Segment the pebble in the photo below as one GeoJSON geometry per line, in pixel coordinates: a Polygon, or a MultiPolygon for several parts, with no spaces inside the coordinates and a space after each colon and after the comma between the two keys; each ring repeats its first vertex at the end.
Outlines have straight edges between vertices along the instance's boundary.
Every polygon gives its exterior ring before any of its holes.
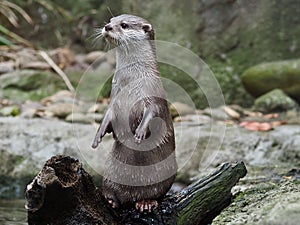
{"type": "Polygon", "coordinates": [[[69,114],[65,119],[66,122],[78,123],[89,124],[92,122],[90,118],[84,114],[80,113],[71,113],[73,114],[69,114]]]}
{"type": "Polygon", "coordinates": [[[170,112],[172,117],[175,117],[179,115],[181,116],[189,114],[193,114],[195,113],[195,109],[194,109],[188,105],[180,102],[176,102],[172,103],[170,107],[169,106],[170,112]]]}
{"type": "Polygon", "coordinates": [[[104,115],[99,113],[89,113],[85,115],[92,121],[96,121],[94,122],[100,123],[102,122],[104,115]]]}
{"type": "Polygon", "coordinates": [[[75,105],[71,103],[56,103],[58,104],[54,104],[47,107],[46,110],[47,111],[51,112],[55,116],[60,118],[64,118],[73,112],[78,112],[79,110],[78,106],[75,105]]]}

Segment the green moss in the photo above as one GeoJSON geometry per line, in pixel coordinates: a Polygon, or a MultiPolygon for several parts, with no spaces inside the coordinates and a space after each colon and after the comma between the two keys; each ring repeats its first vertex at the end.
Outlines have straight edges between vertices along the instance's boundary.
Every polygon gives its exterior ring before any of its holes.
{"type": "Polygon", "coordinates": [[[256,97],[261,95],[267,92],[277,88],[283,90],[287,94],[295,98],[296,99],[300,100],[300,60],[285,60],[287,61],[282,61],[267,63],[263,63],[252,67],[245,71],[242,76],[243,83],[245,87],[252,95],[256,97]]]}
{"type": "Polygon", "coordinates": [[[58,75],[48,72],[28,70],[24,70],[22,71],[18,71],[8,74],[6,74],[0,77],[0,97],[9,99],[15,102],[22,102],[29,99],[35,101],[39,100],[55,93],[59,90],[66,88],[64,83],[58,75]]]}

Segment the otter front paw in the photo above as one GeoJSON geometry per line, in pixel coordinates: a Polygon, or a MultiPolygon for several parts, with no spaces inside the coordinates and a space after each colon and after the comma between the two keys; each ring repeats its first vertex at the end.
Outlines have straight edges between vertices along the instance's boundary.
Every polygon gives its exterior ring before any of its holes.
{"type": "Polygon", "coordinates": [[[137,143],[141,143],[142,140],[146,139],[147,131],[147,130],[137,128],[134,136],[136,144],[137,143]]]}

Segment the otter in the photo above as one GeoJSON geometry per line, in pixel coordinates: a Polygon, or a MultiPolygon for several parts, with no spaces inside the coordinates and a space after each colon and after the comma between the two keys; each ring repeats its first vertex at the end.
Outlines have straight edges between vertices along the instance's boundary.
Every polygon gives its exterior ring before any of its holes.
{"type": "Polygon", "coordinates": [[[158,200],[167,193],[174,181],[177,170],[177,165],[175,155],[175,144],[173,123],[169,111],[164,89],[160,77],[157,65],[153,26],[146,20],[137,16],[124,14],[110,19],[101,31],[102,35],[108,42],[116,47],[116,70],[113,76],[109,107],[97,132],[92,145],[93,149],[97,147],[106,133],[112,133],[115,141],[107,162],[104,175],[102,188],[103,194],[113,208],[130,204],[135,204],[136,209],[142,212],[149,212],[158,205],[158,200]]]}

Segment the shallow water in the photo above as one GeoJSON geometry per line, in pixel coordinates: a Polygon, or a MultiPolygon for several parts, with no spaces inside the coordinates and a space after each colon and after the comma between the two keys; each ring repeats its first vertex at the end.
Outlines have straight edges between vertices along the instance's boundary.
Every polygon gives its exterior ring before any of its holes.
{"type": "Polygon", "coordinates": [[[23,199],[13,200],[4,200],[0,199],[0,225],[27,225],[27,215],[26,211],[24,207],[24,201],[23,199]]]}

